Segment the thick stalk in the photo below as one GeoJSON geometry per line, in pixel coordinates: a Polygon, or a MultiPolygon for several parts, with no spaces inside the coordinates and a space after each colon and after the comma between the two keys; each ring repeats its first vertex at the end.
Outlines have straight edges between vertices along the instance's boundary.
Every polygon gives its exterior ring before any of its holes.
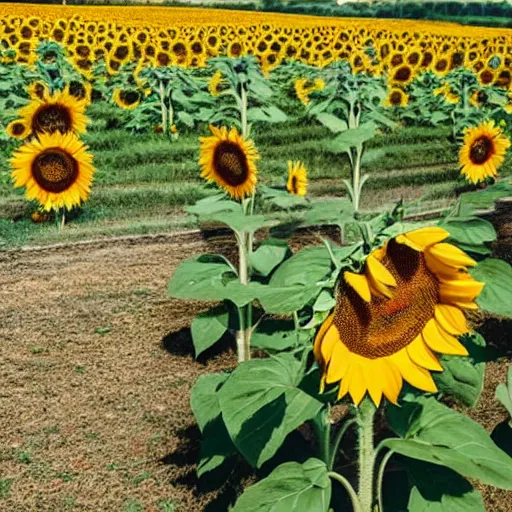
{"type": "Polygon", "coordinates": [[[167,113],[167,119],[168,127],[175,125],[174,124],[174,111],[171,94],[169,94],[169,99],[167,113]]]}
{"type": "MultiPolygon", "coordinates": [[[[248,361],[250,358],[250,344],[251,322],[249,309],[250,305],[239,308],[239,317],[240,325],[236,337],[237,346],[238,362],[248,361]]],[[[248,267],[248,258],[246,237],[246,233],[241,233],[239,237],[237,237],[239,248],[239,279],[242,285],[247,285],[249,280],[248,267]]]]}
{"type": "Polygon", "coordinates": [[[165,101],[165,88],[163,80],[159,80],[159,93],[161,110],[162,126],[163,134],[167,136],[169,128],[168,123],[168,114],[167,107],[165,101]]]}
{"type": "Polygon", "coordinates": [[[241,95],[240,93],[241,105],[240,111],[241,117],[241,128],[242,136],[245,138],[248,134],[247,103],[247,92],[245,84],[241,84],[241,95]]]}
{"type": "Polygon", "coordinates": [[[366,399],[360,405],[358,411],[359,441],[359,485],[358,494],[361,505],[362,512],[373,512],[373,476],[375,460],[374,438],[374,418],[376,409],[370,400],[366,399]]]}

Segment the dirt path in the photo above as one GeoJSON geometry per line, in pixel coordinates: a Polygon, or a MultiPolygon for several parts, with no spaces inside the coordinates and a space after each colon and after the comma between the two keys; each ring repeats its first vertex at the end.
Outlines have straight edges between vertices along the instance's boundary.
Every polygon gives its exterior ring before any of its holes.
{"type": "MultiPolygon", "coordinates": [[[[0,510],[15,512],[51,511],[124,512],[202,512],[211,497],[195,493],[194,462],[197,456],[197,432],[189,405],[190,390],[198,375],[233,366],[235,360],[232,350],[210,355],[204,362],[194,362],[186,329],[199,305],[167,298],[166,283],[174,268],[183,258],[212,248],[211,244],[185,239],[176,244],[168,240],[149,239],[44,250],[0,254],[0,510]]],[[[489,367],[485,406],[479,407],[476,414],[488,429],[495,423],[497,414],[492,397],[496,384],[503,378],[505,366],[492,363],[489,367]]],[[[489,511],[511,512],[504,493],[491,492],[486,495],[489,511]]]]}

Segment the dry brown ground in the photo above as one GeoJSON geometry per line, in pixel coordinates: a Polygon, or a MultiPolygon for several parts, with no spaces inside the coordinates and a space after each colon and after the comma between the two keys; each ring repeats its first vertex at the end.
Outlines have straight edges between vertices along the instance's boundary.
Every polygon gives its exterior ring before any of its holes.
{"type": "MultiPolygon", "coordinates": [[[[199,305],[171,299],[166,295],[166,282],[182,258],[213,248],[204,242],[188,240],[177,243],[165,238],[135,243],[130,241],[0,254],[0,510],[10,512],[47,511],[130,512],[171,511],[174,503],[176,512],[201,512],[211,497],[196,493],[193,463],[197,455],[197,431],[189,405],[190,389],[199,375],[235,365],[234,354],[229,348],[200,362],[193,361],[186,329],[199,305]]],[[[474,415],[490,430],[503,415],[493,399],[494,390],[505,374],[505,364],[491,363],[488,368],[485,396],[474,415]]],[[[512,506],[502,491],[486,492],[488,511],[511,512],[512,506]]]]}

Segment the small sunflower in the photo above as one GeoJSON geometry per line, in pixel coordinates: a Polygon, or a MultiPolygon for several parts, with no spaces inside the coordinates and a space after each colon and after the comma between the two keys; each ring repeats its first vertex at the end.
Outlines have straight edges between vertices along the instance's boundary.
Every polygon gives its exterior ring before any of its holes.
{"type": "Polygon", "coordinates": [[[414,78],[414,71],[413,67],[408,64],[404,64],[400,66],[391,70],[389,79],[393,83],[402,87],[412,82],[414,78]]]}
{"type": "Polygon", "coordinates": [[[229,193],[234,199],[240,199],[253,194],[257,180],[257,170],[255,162],[259,159],[259,154],[252,141],[246,139],[238,133],[236,127],[229,130],[225,127],[218,128],[210,126],[212,136],[200,138],[201,146],[201,151],[199,163],[202,167],[201,176],[210,182],[215,182],[229,193]]]}
{"type": "Polygon", "coordinates": [[[64,207],[69,209],[87,199],[89,194],[94,170],[92,163],[92,155],[88,153],[85,145],[72,133],[63,134],[56,132],[52,134],[46,133],[39,134],[39,138],[27,143],[16,152],[11,160],[11,164],[13,168],[12,175],[15,187],[26,187],[26,198],[30,200],[37,200],[45,211],[56,210],[64,207]]]}
{"type": "Polygon", "coordinates": [[[383,396],[396,405],[404,380],[422,391],[433,392],[437,390],[430,371],[444,371],[436,354],[467,355],[467,350],[456,338],[470,331],[463,309],[478,309],[474,301],[485,285],[474,280],[467,271],[467,267],[477,264],[459,248],[443,242],[450,234],[437,226],[412,231],[389,240],[383,247],[375,250],[366,258],[364,274],[345,272],[338,286],[335,309],[320,328],[315,340],[314,353],[323,370],[323,385],[341,382],[337,398],[343,398],[348,392],[357,406],[368,392],[375,405],[379,405],[383,396]]]}
{"type": "Polygon", "coordinates": [[[393,107],[404,107],[408,105],[409,100],[409,96],[402,89],[394,87],[390,89],[386,98],[384,102],[384,106],[393,107]]]}
{"type": "Polygon", "coordinates": [[[27,138],[30,134],[30,128],[24,121],[20,120],[15,120],[10,122],[6,128],[6,131],[10,137],[18,139],[23,139],[27,138]]]}
{"type": "Polygon", "coordinates": [[[20,110],[20,115],[25,123],[29,126],[33,134],[50,133],[60,132],[61,133],[73,132],[78,134],[86,132],[86,127],[88,120],[84,113],[86,105],[72,96],[66,91],[60,91],[52,95],[48,95],[42,99],[37,98],[20,110]]]}
{"type": "Polygon", "coordinates": [[[67,84],[65,91],[70,95],[80,101],[84,101],[86,104],[90,104],[91,100],[92,92],[92,87],[91,83],[87,82],[83,82],[78,80],[73,80],[67,84]]]}
{"type": "Polygon", "coordinates": [[[217,96],[221,93],[220,88],[222,81],[222,75],[221,71],[217,70],[211,78],[208,84],[208,88],[211,95],[213,96],[217,96]]]}
{"type": "Polygon", "coordinates": [[[489,98],[487,92],[483,89],[479,89],[474,91],[469,100],[469,103],[475,107],[479,108],[480,107],[485,104],[486,104],[489,98]]]}
{"type": "Polygon", "coordinates": [[[38,99],[44,101],[49,93],[49,89],[46,83],[40,81],[36,81],[31,84],[27,87],[27,91],[31,99],[38,99]]]}
{"type": "Polygon", "coordinates": [[[132,110],[136,108],[140,104],[141,98],[141,93],[136,90],[123,90],[119,88],[115,88],[113,92],[112,99],[118,106],[126,110],[132,110]]]}
{"type": "Polygon", "coordinates": [[[454,93],[452,91],[448,83],[444,83],[443,85],[438,88],[435,89],[433,93],[434,96],[442,96],[447,103],[456,104],[459,102],[459,97],[454,93]]]}
{"type": "Polygon", "coordinates": [[[469,128],[465,130],[464,144],[459,153],[459,160],[461,167],[461,172],[467,179],[473,183],[477,183],[488,177],[496,178],[498,169],[505,159],[505,154],[511,143],[507,136],[503,134],[500,128],[494,125],[494,121],[487,121],[476,127],[469,128]]]}
{"type": "Polygon", "coordinates": [[[287,189],[290,194],[295,195],[301,196],[305,196],[307,191],[307,169],[301,161],[288,161],[288,172],[287,189]]]}

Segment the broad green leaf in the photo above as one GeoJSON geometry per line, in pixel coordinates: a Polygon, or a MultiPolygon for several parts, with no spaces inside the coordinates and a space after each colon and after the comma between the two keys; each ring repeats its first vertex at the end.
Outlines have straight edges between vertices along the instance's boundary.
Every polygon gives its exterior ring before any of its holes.
{"type": "Polygon", "coordinates": [[[432,374],[439,390],[458,399],[460,402],[469,407],[476,407],[484,386],[485,362],[482,356],[482,352],[485,345],[485,341],[478,333],[471,336],[466,336],[461,340],[468,350],[470,356],[441,356],[440,360],[444,370],[443,372],[433,372],[432,374]]]}
{"type": "Polygon", "coordinates": [[[227,373],[219,373],[200,376],[192,390],[191,399],[191,407],[203,436],[200,453],[200,459],[197,470],[198,476],[203,477],[212,471],[217,470],[217,478],[222,482],[232,469],[224,466],[224,471],[220,470],[223,466],[237,451],[230,438],[222,418],[218,398],[218,391],[228,377],[227,373]]]}
{"type": "Polygon", "coordinates": [[[307,304],[314,299],[321,290],[321,286],[316,284],[305,285],[300,283],[287,286],[276,286],[271,283],[269,285],[260,287],[258,291],[257,297],[266,312],[273,314],[290,314],[301,309],[307,304]]]}
{"type": "Polygon", "coordinates": [[[368,122],[356,128],[349,129],[343,132],[326,145],[328,150],[335,153],[343,153],[348,151],[352,148],[358,147],[374,137],[376,133],[376,125],[372,122],[368,122]]]}
{"type": "Polygon", "coordinates": [[[304,342],[309,341],[310,337],[307,331],[301,330],[296,331],[293,320],[288,320],[272,318],[268,318],[261,321],[257,326],[251,337],[251,344],[254,348],[258,348],[274,352],[285,350],[296,345],[300,342],[304,342]]]}
{"type": "Polygon", "coordinates": [[[411,459],[406,459],[403,463],[412,486],[408,507],[408,512],[485,512],[485,507],[481,494],[473,488],[471,484],[457,473],[445,467],[411,459]]]}
{"type": "Polygon", "coordinates": [[[217,222],[225,224],[233,230],[239,233],[244,232],[254,232],[261,228],[273,224],[262,215],[242,215],[238,212],[225,211],[225,212],[214,213],[208,217],[208,220],[212,222],[217,222]]]}
{"type": "Polygon", "coordinates": [[[270,122],[276,123],[281,122],[285,122],[287,119],[287,114],[277,107],[273,105],[269,105],[269,106],[264,107],[264,110],[267,115],[270,119],[270,122]]]}
{"type": "Polygon", "coordinates": [[[432,397],[421,396],[402,402],[401,407],[389,406],[387,412],[389,426],[403,439],[388,439],[383,442],[386,447],[402,455],[447,467],[467,478],[476,479],[483,483],[508,490],[512,490],[512,459],[495,445],[484,428],[468,417],[445,406],[432,397]]]}
{"type": "Polygon", "coordinates": [[[192,338],[195,350],[195,354],[196,358],[204,351],[208,349],[222,337],[228,328],[228,324],[229,314],[224,305],[220,305],[212,308],[206,312],[197,315],[192,322],[191,329],[192,338]]]}
{"type": "Polygon", "coordinates": [[[512,195],[512,185],[509,183],[503,182],[499,182],[482,190],[475,191],[462,194],[459,199],[461,207],[470,209],[470,211],[475,209],[488,209],[494,207],[496,199],[512,195]]]}
{"type": "Polygon", "coordinates": [[[499,317],[512,318],[512,266],[506,262],[502,260],[491,258],[487,258],[469,271],[476,280],[486,283],[483,289],[476,301],[480,308],[486,312],[499,317]]]}
{"type": "Polygon", "coordinates": [[[219,392],[219,403],[226,426],[233,442],[252,466],[260,467],[276,453],[288,435],[302,424],[315,416],[322,407],[321,403],[298,388],[302,375],[302,364],[289,353],[270,359],[251,360],[240,364],[229,377],[219,392]]]}
{"type": "Polygon", "coordinates": [[[204,198],[196,202],[193,206],[189,206],[185,208],[188,213],[198,215],[209,215],[224,211],[229,211],[236,212],[241,215],[243,214],[242,208],[240,204],[234,201],[228,200],[225,198],[225,194],[216,194],[216,195],[204,198]]]}
{"type": "Polygon", "coordinates": [[[335,306],[336,302],[332,294],[329,290],[323,289],[317,298],[313,306],[313,311],[330,311],[335,306]]]}
{"type": "Polygon", "coordinates": [[[495,396],[498,401],[506,408],[511,418],[512,418],[512,365],[510,365],[507,375],[507,384],[503,383],[499,384],[496,390],[495,396]]]}
{"type": "Polygon", "coordinates": [[[456,244],[460,243],[469,246],[477,246],[492,242],[496,240],[496,233],[494,227],[489,221],[476,217],[454,217],[446,220],[439,225],[450,233],[450,240],[456,244]]]}
{"type": "Polygon", "coordinates": [[[277,467],[268,477],[247,489],[238,500],[232,512],[328,512],[332,488],[325,463],[317,459],[311,458],[302,464],[295,462],[287,462],[277,467]]]}
{"type": "Polygon", "coordinates": [[[295,254],[281,265],[279,267],[272,276],[269,284],[279,287],[297,285],[312,285],[325,278],[332,271],[332,264],[330,254],[325,246],[317,246],[303,249],[295,254]]]}
{"type": "Polygon", "coordinates": [[[491,435],[492,440],[506,453],[512,457],[512,420],[505,420],[497,425],[494,429],[491,435]]]}
{"type": "Polygon", "coordinates": [[[268,276],[291,252],[286,242],[279,239],[269,238],[262,243],[249,257],[250,263],[253,269],[261,275],[268,276]]]}
{"type": "Polygon", "coordinates": [[[194,125],[194,120],[193,116],[189,114],[190,113],[184,111],[180,111],[179,113],[178,111],[178,119],[184,124],[189,127],[193,127],[194,125]]]}
{"type": "Polygon", "coordinates": [[[332,114],[326,112],[322,112],[316,116],[319,122],[325,126],[331,131],[335,133],[339,133],[344,131],[348,129],[348,126],[345,120],[339,118],[332,114]]]}
{"type": "Polygon", "coordinates": [[[307,206],[308,202],[305,197],[289,194],[287,191],[285,195],[277,195],[269,198],[269,202],[277,207],[281,209],[288,210],[294,208],[307,206]]]}
{"type": "Polygon", "coordinates": [[[352,202],[347,198],[341,199],[334,199],[318,201],[313,202],[310,209],[305,213],[302,225],[307,226],[334,225],[340,226],[353,220],[354,211],[352,202]]]}

